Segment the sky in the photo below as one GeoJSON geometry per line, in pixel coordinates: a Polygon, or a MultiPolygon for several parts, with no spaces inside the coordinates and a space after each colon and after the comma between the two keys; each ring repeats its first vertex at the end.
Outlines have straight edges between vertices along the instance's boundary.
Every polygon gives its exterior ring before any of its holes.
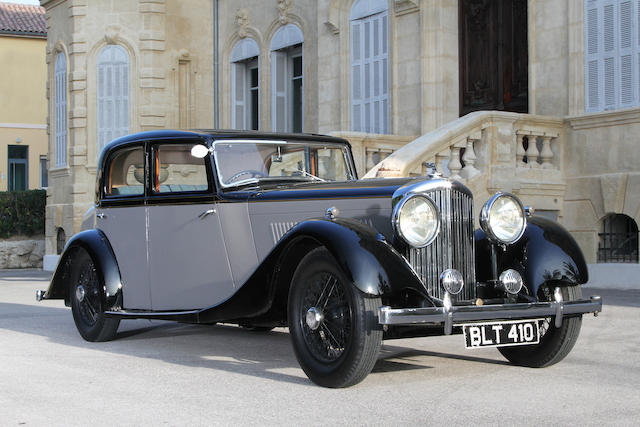
{"type": "Polygon", "coordinates": [[[40,5],[40,4],[39,0],[1,0],[2,2],[7,3],[17,3],[35,5],[40,5]]]}

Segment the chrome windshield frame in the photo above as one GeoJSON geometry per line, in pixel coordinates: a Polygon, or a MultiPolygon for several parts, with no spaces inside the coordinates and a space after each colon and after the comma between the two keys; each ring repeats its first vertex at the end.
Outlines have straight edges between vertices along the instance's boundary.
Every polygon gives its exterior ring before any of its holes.
{"type": "MultiPolygon", "coordinates": [[[[219,161],[216,150],[216,146],[220,144],[265,144],[282,145],[321,146],[335,148],[339,148],[342,152],[346,170],[351,180],[356,180],[356,173],[353,167],[353,159],[350,158],[350,151],[348,146],[339,142],[319,141],[313,141],[295,140],[291,141],[276,139],[228,139],[218,139],[213,141],[210,148],[214,162],[214,170],[216,174],[218,182],[222,189],[227,189],[236,187],[240,184],[249,183],[258,182],[259,180],[255,178],[251,178],[248,180],[239,181],[229,184],[225,184],[222,174],[219,167],[219,161]]],[[[313,182],[330,182],[324,178],[324,181],[313,180],[313,182]]],[[[281,178],[286,179],[286,177],[281,178]]]]}

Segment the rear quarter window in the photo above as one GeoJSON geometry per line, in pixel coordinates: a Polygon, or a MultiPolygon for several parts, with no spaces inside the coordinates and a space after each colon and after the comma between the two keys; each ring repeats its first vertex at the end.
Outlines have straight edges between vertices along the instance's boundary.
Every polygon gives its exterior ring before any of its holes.
{"type": "Polygon", "coordinates": [[[143,147],[121,149],[112,156],[107,169],[105,192],[106,196],[144,196],[144,154],[143,147]]]}

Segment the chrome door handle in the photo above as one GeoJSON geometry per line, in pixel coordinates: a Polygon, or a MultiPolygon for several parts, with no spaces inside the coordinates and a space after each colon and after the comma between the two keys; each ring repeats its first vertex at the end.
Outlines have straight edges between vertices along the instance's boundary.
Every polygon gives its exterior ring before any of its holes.
{"type": "Polygon", "coordinates": [[[202,219],[207,216],[216,213],[216,210],[214,209],[210,209],[198,215],[198,218],[202,219]]]}
{"type": "Polygon", "coordinates": [[[99,219],[105,219],[107,217],[106,214],[102,213],[98,213],[97,215],[96,213],[96,217],[99,219]]]}

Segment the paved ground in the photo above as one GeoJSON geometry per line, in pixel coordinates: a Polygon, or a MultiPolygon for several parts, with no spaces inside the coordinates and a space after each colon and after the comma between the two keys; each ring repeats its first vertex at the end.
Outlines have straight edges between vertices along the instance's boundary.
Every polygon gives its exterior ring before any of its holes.
{"type": "Polygon", "coordinates": [[[599,318],[585,317],[581,336],[571,355],[560,364],[540,370],[509,366],[494,349],[464,351],[462,336],[387,341],[373,373],[359,386],[341,390],[322,389],[309,382],[295,360],[286,328],[267,333],[254,333],[230,326],[197,326],[164,322],[132,321],[122,323],[118,339],[108,343],[89,343],[82,340],[75,329],[70,310],[60,301],[34,302],[34,290],[47,287],[48,274],[34,271],[0,272],[0,425],[253,425],[264,424],[311,425],[352,424],[359,425],[541,425],[636,425],[640,415],[640,291],[609,291],[589,289],[586,293],[602,293],[606,308],[599,318]]]}

